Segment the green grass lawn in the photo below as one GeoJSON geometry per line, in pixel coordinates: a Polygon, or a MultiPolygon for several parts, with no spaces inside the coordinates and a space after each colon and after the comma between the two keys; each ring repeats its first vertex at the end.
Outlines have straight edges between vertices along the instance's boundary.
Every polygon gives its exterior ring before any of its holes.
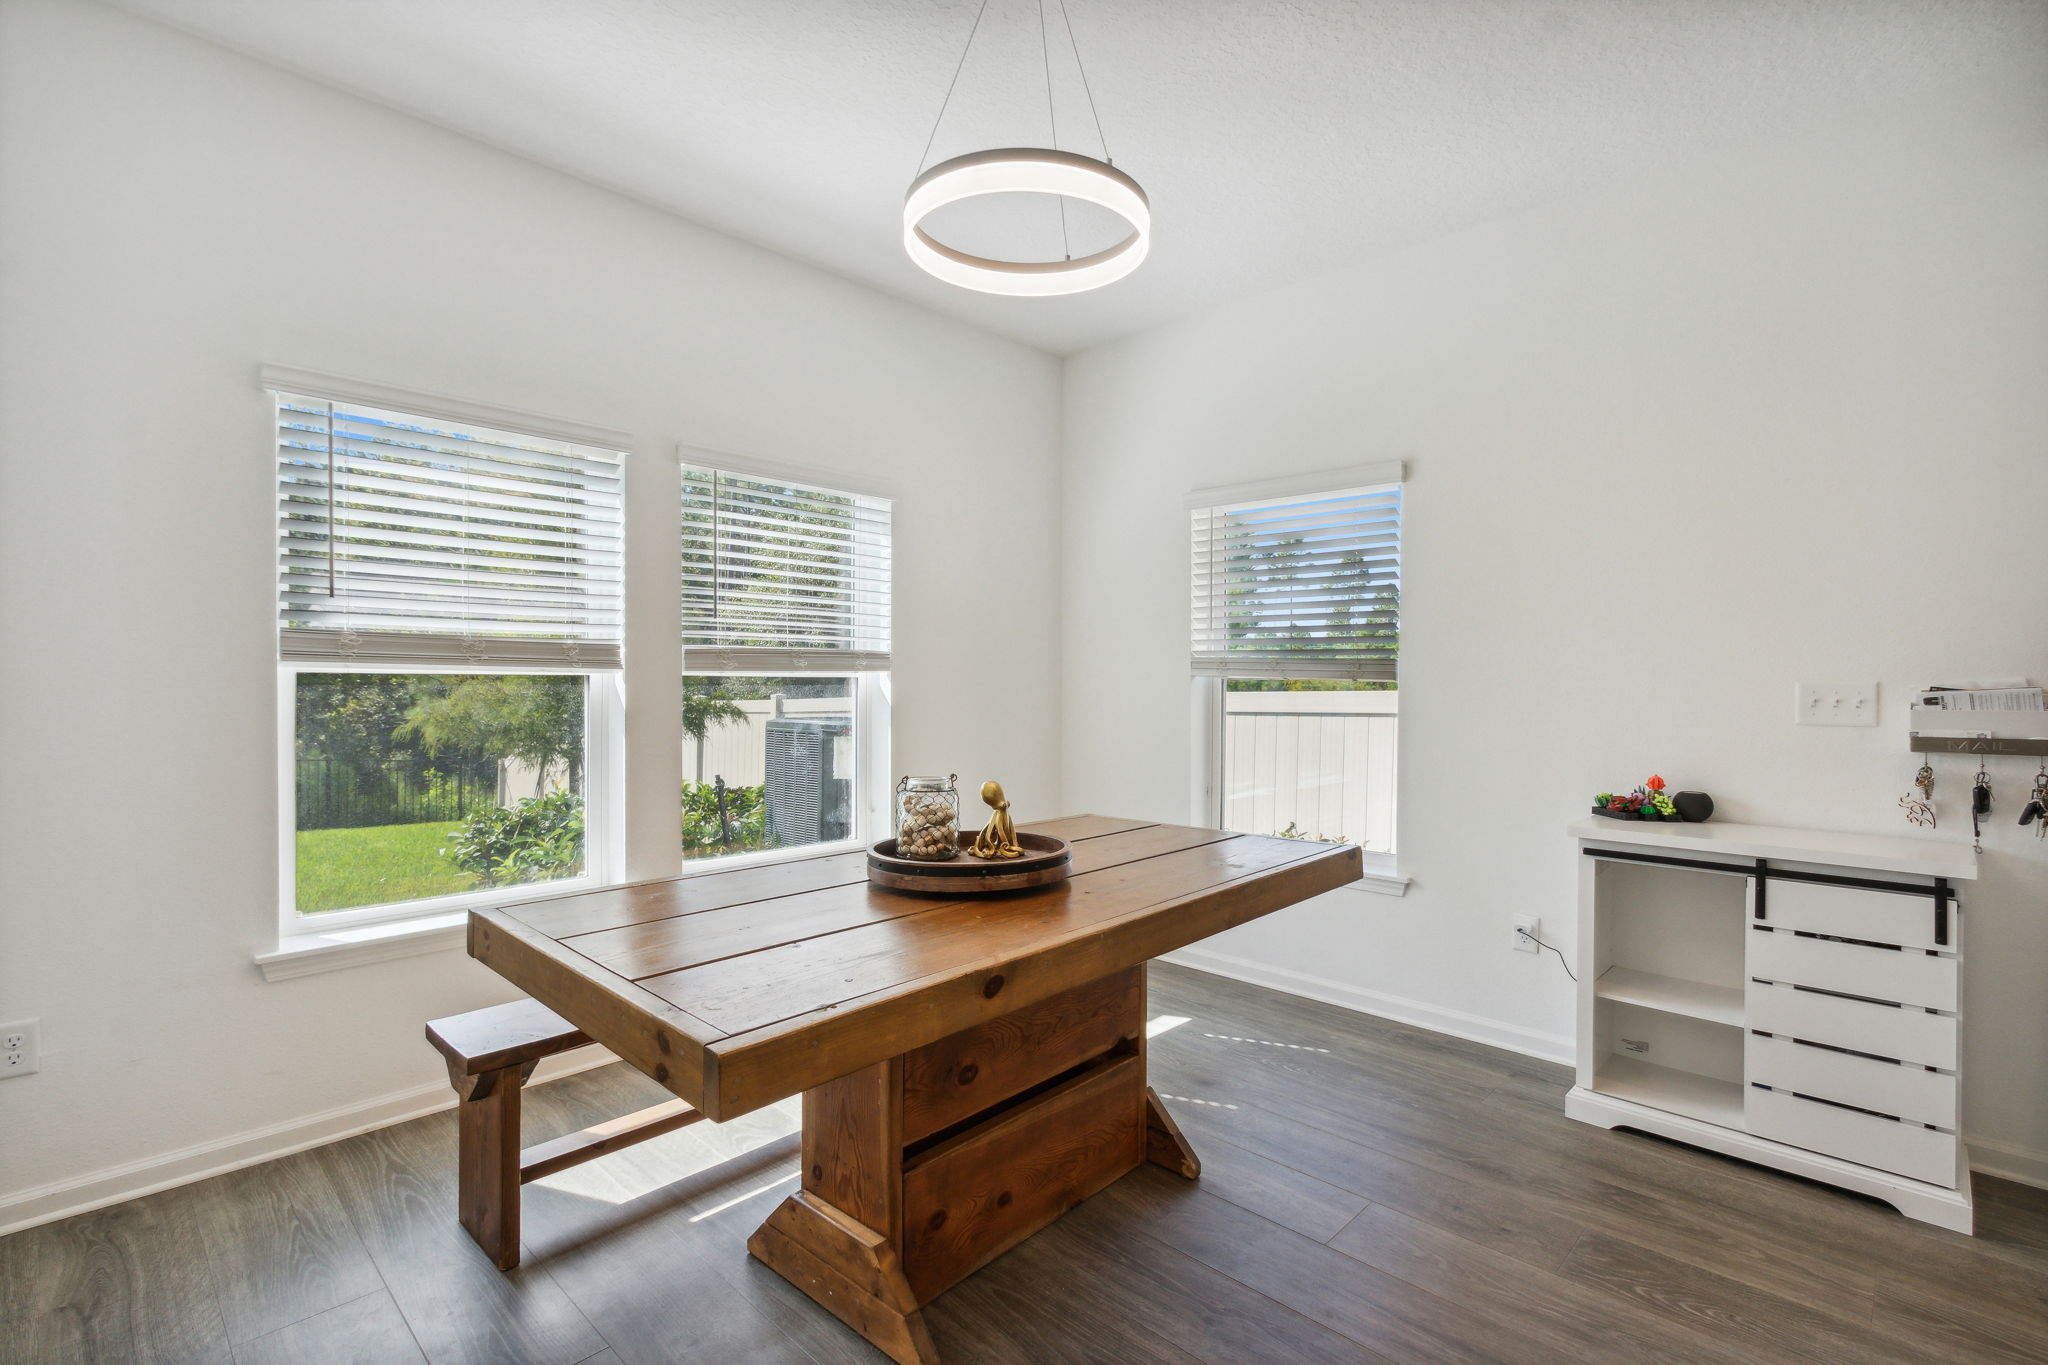
{"type": "Polygon", "coordinates": [[[461,825],[453,820],[422,823],[299,832],[296,837],[296,888],[298,912],[310,913],[450,894],[471,889],[475,879],[440,855],[461,825]]]}

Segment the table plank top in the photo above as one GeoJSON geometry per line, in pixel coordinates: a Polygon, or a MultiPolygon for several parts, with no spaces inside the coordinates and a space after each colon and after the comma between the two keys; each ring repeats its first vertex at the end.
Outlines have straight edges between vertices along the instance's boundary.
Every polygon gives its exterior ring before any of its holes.
{"type": "Polygon", "coordinates": [[[1357,847],[1083,815],[1024,826],[1070,842],[1071,876],[1053,885],[989,897],[959,898],[892,891],[867,883],[863,852],[846,852],[553,897],[471,912],[469,952],[716,1120],[727,1119],[1349,882],[1362,875],[1357,847]]]}

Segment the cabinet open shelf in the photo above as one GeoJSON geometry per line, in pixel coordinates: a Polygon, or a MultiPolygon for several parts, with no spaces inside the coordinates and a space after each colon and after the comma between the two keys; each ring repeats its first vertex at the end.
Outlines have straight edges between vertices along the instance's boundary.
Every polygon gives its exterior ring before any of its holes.
{"type": "Polygon", "coordinates": [[[1634,1058],[1610,1055],[1599,1063],[1594,1088],[1597,1093],[1645,1104],[1659,1109],[1738,1130],[1743,1126],[1743,1095],[1740,1083],[1647,1063],[1634,1058]]]}
{"type": "Polygon", "coordinates": [[[1599,976],[1595,989],[1599,998],[1738,1027],[1744,1020],[1744,993],[1740,987],[1722,986],[1616,966],[1599,976]]]}

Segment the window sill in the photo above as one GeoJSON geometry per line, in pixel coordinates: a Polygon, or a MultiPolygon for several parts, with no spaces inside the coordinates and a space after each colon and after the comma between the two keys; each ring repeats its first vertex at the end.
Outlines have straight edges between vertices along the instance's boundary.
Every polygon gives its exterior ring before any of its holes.
{"type": "Polygon", "coordinates": [[[1368,868],[1359,881],[1347,884],[1348,889],[1370,894],[1400,897],[1404,896],[1411,880],[1392,871],[1368,868]]]}
{"type": "Polygon", "coordinates": [[[680,874],[682,878],[788,863],[865,851],[867,844],[858,839],[845,840],[700,858],[685,858],[680,874]]]}
{"type": "Polygon", "coordinates": [[[467,940],[467,910],[421,918],[283,936],[272,951],[255,953],[254,960],[266,981],[273,982],[422,954],[464,948],[467,940]]]}

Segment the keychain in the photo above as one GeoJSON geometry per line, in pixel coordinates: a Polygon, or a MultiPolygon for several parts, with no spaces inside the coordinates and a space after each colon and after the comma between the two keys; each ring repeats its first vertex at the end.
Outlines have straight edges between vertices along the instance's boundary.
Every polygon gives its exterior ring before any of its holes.
{"type": "Polygon", "coordinates": [[[2044,758],[2041,768],[2035,780],[2029,800],[2021,813],[2018,823],[2023,826],[2034,823],[2036,838],[2048,838],[2048,758],[2044,758]]]}
{"type": "Polygon", "coordinates": [[[1980,768],[1974,779],[1971,795],[1971,804],[1974,852],[1982,853],[1981,824],[1983,817],[1990,815],[1993,808],[1993,798],[1989,775],[1980,759],[1980,768]]]}
{"type": "Polygon", "coordinates": [[[1928,829],[1936,828],[1937,821],[1932,799],[1933,770],[1930,765],[1923,764],[1913,778],[1913,789],[1899,799],[1899,804],[1911,824],[1928,829]]]}

